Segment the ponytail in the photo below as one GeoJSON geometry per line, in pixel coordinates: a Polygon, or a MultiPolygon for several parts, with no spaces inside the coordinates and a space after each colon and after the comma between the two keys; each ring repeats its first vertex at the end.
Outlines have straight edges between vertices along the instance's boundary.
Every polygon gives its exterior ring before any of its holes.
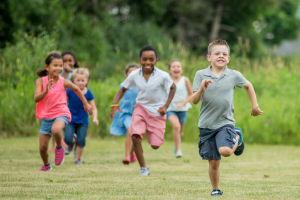
{"type": "Polygon", "coordinates": [[[45,69],[41,70],[43,69],[40,69],[36,71],[36,73],[39,77],[43,77],[48,75],[48,71],[45,69]]]}

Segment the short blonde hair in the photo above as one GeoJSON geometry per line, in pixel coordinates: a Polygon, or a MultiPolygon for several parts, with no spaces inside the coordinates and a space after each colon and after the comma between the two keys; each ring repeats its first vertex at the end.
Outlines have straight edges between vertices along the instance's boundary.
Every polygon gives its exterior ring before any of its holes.
{"type": "Polygon", "coordinates": [[[210,43],[208,47],[208,54],[211,55],[212,49],[214,46],[219,45],[223,45],[227,47],[228,49],[228,54],[230,54],[230,48],[227,42],[226,41],[226,40],[225,40],[220,39],[216,40],[210,43]]]}
{"type": "Polygon", "coordinates": [[[73,72],[71,76],[70,81],[72,81],[74,84],[74,80],[77,75],[85,75],[88,80],[90,79],[90,74],[88,69],[86,68],[76,68],[73,72]]]}
{"type": "Polygon", "coordinates": [[[168,67],[169,71],[173,62],[179,62],[182,68],[183,68],[182,65],[181,61],[178,59],[174,59],[170,61],[168,65],[168,67]]]}

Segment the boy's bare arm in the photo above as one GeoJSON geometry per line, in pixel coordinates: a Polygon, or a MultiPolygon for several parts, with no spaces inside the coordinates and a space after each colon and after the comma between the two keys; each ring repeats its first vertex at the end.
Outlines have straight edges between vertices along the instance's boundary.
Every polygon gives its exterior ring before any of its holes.
{"type": "Polygon", "coordinates": [[[173,83],[170,88],[170,92],[167,100],[164,106],[159,108],[158,112],[159,112],[161,116],[164,116],[166,113],[166,111],[170,104],[175,94],[176,90],[176,85],[173,83]]]}
{"type": "Polygon", "coordinates": [[[255,92],[253,87],[251,83],[248,81],[247,81],[244,87],[245,87],[245,88],[247,92],[252,105],[251,115],[253,116],[257,116],[262,114],[264,112],[262,111],[261,111],[258,105],[255,92]]]}
{"type": "Polygon", "coordinates": [[[206,90],[209,84],[209,83],[213,83],[213,81],[209,79],[204,79],[206,80],[202,80],[201,85],[198,91],[194,92],[192,95],[191,101],[195,104],[199,103],[200,99],[201,100],[203,92],[206,90]]]}
{"type": "MultiPolygon", "coordinates": [[[[113,102],[113,104],[118,104],[119,101],[124,95],[127,90],[127,88],[122,87],[117,93],[114,97],[113,102]]],[[[117,110],[120,112],[123,112],[118,108],[112,108],[110,114],[110,119],[113,119],[117,110]]]]}

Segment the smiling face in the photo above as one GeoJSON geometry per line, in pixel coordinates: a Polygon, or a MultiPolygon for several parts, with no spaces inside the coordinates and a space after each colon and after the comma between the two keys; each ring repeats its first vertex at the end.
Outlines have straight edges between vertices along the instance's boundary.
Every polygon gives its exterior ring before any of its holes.
{"type": "Polygon", "coordinates": [[[143,51],[141,56],[139,60],[141,65],[142,65],[144,73],[145,72],[152,73],[153,69],[156,64],[158,60],[156,57],[155,52],[150,50],[148,51],[143,51]]]}
{"type": "Polygon", "coordinates": [[[218,68],[224,68],[229,62],[230,58],[229,53],[229,49],[224,45],[216,45],[212,47],[212,49],[211,54],[209,54],[207,55],[207,59],[210,63],[211,61],[212,66],[218,68]]]}
{"type": "Polygon", "coordinates": [[[52,77],[60,77],[58,76],[62,73],[63,69],[63,60],[60,58],[54,58],[48,66],[46,63],[45,67],[48,72],[49,72],[49,76],[52,77]]]}
{"type": "Polygon", "coordinates": [[[175,61],[171,63],[170,66],[169,72],[171,75],[171,76],[175,78],[180,77],[183,71],[181,63],[179,61],[175,61]]]}
{"type": "Polygon", "coordinates": [[[78,74],[74,77],[74,81],[73,79],[75,85],[77,85],[81,90],[85,89],[85,88],[88,83],[88,77],[87,79],[86,75],[82,74],[78,74]]]}
{"type": "Polygon", "coordinates": [[[64,64],[66,64],[73,68],[75,64],[76,61],[75,60],[73,56],[69,54],[67,54],[63,56],[63,60],[64,64]]]}

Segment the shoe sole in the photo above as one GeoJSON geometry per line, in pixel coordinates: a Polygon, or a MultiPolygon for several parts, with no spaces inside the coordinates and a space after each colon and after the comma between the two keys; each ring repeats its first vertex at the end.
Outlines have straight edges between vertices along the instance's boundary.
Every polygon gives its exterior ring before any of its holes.
{"type": "Polygon", "coordinates": [[[64,157],[62,161],[60,164],[56,164],[54,165],[59,166],[62,165],[64,162],[64,157]]]}
{"type": "Polygon", "coordinates": [[[240,132],[240,133],[242,137],[242,145],[243,147],[241,151],[237,152],[235,150],[234,154],[237,156],[238,156],[242,155],[245,148],[245,144],[243,138],[242,130],[238,127],[234,129],[237,130],[240,132]]]}

